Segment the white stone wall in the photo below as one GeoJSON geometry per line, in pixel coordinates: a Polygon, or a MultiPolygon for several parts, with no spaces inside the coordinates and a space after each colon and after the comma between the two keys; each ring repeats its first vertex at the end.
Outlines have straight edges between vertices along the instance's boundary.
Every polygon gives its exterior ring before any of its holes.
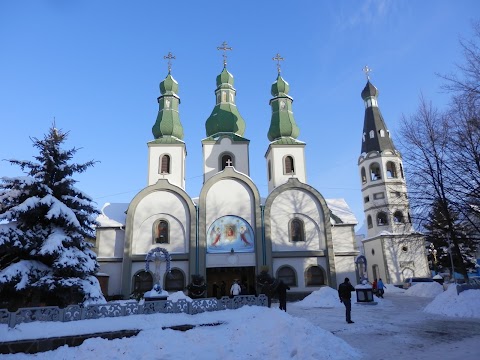
{"type": "Polygon", "coordinates": [[[365,159],[362,155],[359,160],[359,179],[362,184],[362,190],[363,203],[365,211],[365,222],[367,226],[367,237],[370,238],[379,235],[382,231],[395,232],[406,232],[411,231],[411,226],[408,222],[408,217],[409,205],[407,197],[407,189],[405,179],[401,177],[400,164],[402,164],[401,160],[396,154],[389,152],[381,155],[377,153],[371,152],[365,159]],[[374,163],[378,163],[381,171],[381,179],[372,181],[370,177],[370,166],[374,163]],[[387,178],[386,164],[391,161],[396,164],[397,178],[387,178]],[[398,210],[402,211],[406,224],[395,224],[393,220],[393,213],[398,210]],[[381,211],[385,212],[388,217],[388,225],[377,225],[377,213],[381,211]],[[363,184],[361,172],[362,167],[365,170],[367,182],[363,184]],[[369,214],[372,218],[372,227],[368,228],[367,217],[369,214]],[[383,193],[385,198],[379,199],[375,199],[375,194],[383,193]],[[394,192],[398,192],[402,195],[398,198],[394,192]],[[369,197],[369,201],[365,202],[365,197],[369,197]]]}
{"type": "Polygon", "coordinates": [[[119,228],[100,228],[100,227],[96,229],[96,240],[97,256],[100,258],[123,258],[124,253],[125,231],[119,228]]]}
{"type": "Polygon", "coordinates": [[[206,268],[225,267],[233,267],[240,266],[238,267],[251,266],[256,266],[255,257],[255,253],[236,253],[232,254],[228,253],[223,253],[219,254],[206,254],[206,268]]]}
{"type": "Polygon", "coordinates": [[[173,144],[169,146],[162,144],[148,144],[149,153],[148,154],[148,185],[153,185],[160,179],[166,178],[170,183],[179,187],[185,190],[185,162],[186,152],[184,144],[173,144]],[[170,173],[164,175],[160,174],[160,157],[164,154],[170,155],[170,173]]]}
{"type": "Polygon", "coordinates": [[[99,273],[105,273],[109,275],[108,290],[108,294],[103,295],[120,295],[122,292],[122,262],[105,262],[99,261],[99,273]]]}
{"type": "Polygon", "coordinates": [[[336,226],[332,226],[331,228],[334,252],[334,253],[339,252],[351,252],[358,251],[355,240],[354,231],[354,225],[338,225],[336,226]]]}
{"type": "Polygon", "coordinates": [[[267,170],[268,189],[269,193],[279,186],[287,182],[292,176],[292,174],[284,174],[284,158],[289,155],[293,157],[295,174],[293,176],[303,183],[307,183],[304,146],[290,146],[292,145],[283,147],[275,146],[270,148],[266,156],[267,164],[266,162],[267,170]],[[268,161],[271,161],[271,178],[268,180],[268,161]]]}
{"type": "Polygon", "coordinates": [[[357,282],[357,278],[355,268],[355,256],[335,256],[335,267],[336,275],[337,289],[339,284],[344,282],[344,281],[347,276],[354,287],[357,282]]]}
{"type": "Polygon", "coordinates": [[[171,253],[187,253],[189,240],[192,235],[190,233],[190,223],[188,206],[181,197],[172,192],[166,191],[156,191],[144,197],[137,205],[133,220],[132,255],[145,254],[152,249],[159,246],[164,248],[171,253]],[[158,219],[163,219],[168,221],[169,224],[170,244],[155,244],[153,241],[153,228],[154,222],[158,219]]]}
{"type": "Polygon", "coordinates": [[[224,153],[229,153],[233,155],[234,161],[234,167],[237,171],[249,176],[249,164],[248,143],[244,142],[241,143],[233,142],[231,138],[227,137],[222,137],[218,143],[213,143],[203,144],[204,172],[204,182],[205,182],[220,171],[220,156],[224,153]]]}
{"type": "MultiPolygon", "coordinates": [[[[206,197],[206,228],[207,232],[213,222],[220,217],[227,215],[232,215],[240,217],[246,220],[254,230],[256,227],[255,221],[254,202],[254,197],[251,189],[246,184],[235,179],[222,179],[214,184],[209,190],[206,197]]],[[[257,241],[260,234],[255,234],[257,241]]]]}
{"type": "Polygon", "coordinates": [[[317,250],[326,250],[326,245],[323,216],[323,212],[321,206],[313,195],[308,192],[297,190],[286,190],[277,196],[273,202],[271,209],[270,215],[272,246],[272,251],[294,251],[317,250]],[[305,242],[290,242],[289,227],[290,221],[295,217],[300,219],[304,222],[305,230],[305,242]]]}

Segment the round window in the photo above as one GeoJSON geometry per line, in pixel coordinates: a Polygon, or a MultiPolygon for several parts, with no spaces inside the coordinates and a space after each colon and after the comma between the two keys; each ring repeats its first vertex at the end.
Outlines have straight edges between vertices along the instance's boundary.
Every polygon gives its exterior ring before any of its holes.
{"type": "Polygon", "coordinates": [[[408,247],[406,246],[402,246],[402,251],[407,252],[408,251],[408,247]]]}

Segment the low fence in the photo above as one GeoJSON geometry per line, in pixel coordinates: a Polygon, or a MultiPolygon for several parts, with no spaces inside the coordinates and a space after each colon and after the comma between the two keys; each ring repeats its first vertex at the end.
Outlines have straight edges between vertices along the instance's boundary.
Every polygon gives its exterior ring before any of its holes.
{"type": "Polygon", "coordinates": [[[471,283],[469,284],[457,284],[456,287],[457,292],[458,296],[461,292],[468,290],[477,289],[475,290],[480,290],[480,284],[471,283]]]}
{"type": "Polygon", "coordinates": [[[169,300],[147,301],[141,304],[135,301],[129,301],[120,303],[114,302],[110,303],[84,306],[76,305],[68,306],[62,309],[57,307],[45,307],[23,308],[19,309],[15,312],[10,312],[5,309],[0,309],[0,324],[8,324],[8,326],[13,328],[18,324],[39,321],[54,321],[65,322],[81,320],[126,316],[144,314],[169,313],[186,313],[191,315],[205,312],[239,308],[246,305],[267,306],[268,302],[266,296],[262,294],[258,296],[252,295],[229,297],[225,296],[220,299],[212,298],[205,298],[188,301],[183,299],[174,302],[169,300]]]}

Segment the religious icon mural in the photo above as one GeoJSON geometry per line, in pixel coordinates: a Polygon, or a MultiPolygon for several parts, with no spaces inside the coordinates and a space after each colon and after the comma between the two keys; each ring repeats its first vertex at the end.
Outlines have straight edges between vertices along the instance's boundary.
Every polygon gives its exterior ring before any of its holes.
{"type": "Polygon", "coordinates": [[[229,215],[218,218],[209,228],[207,232],[207,253],[226,253],[231,251],[232,249],[236,252],[254,252],[254,235],[253,230],[249,224],[243,219],[236,216],[229,215]]]}

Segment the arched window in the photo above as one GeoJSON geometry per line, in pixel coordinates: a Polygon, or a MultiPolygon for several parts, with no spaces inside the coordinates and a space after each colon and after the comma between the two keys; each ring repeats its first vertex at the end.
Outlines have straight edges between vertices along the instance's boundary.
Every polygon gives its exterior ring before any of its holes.
{"type": "Polygon", "coordinates": [[[385,132],[382,128],[380,131],[379,129],[379,133],[380,137],[385,137],[385,132]]]}
{"type": "Polygon", "coordinates": [[[401,178],[405,178],[404,177],[403,167],[402,164],[399,164],[400,170],[401,178]]]}
{"type": "Polygon", "coordinates": [[[165,154],[160,157],[159,172],[161,174],[170,174],[170,156],[166,154],[165,154]]]}
{"type": "Polygon", "coordinates": [[[271,166],[271,162],[269,159],[268,164],[268,180],[270,181],[272,176],[271,172],[272,172],[271,166]]]}
{"type": "Polygon", "coordinates": [[[369,133],[370,138],[372,138],[373,140],[374,136],[374,132],[372,129],[369,133]]]}
{"type": "Polygon", "coordinates": [[[286,156],[284,159],[284,174],[295,174],[294,161],[292,156],[286,156]]]}
{"type": "Polygon", "coordinates": [[[318,266],[312,266],[306,271],[305,276],[305,282],[306,286],[316,286],[325,285],[325,278],[324,273],[322,268],[318,266]]]}
{"type": "Polygon", "coordinates": [[[234,166],[233,156],[230,154],[223,154],[221,157],[221,167],[220,165],[221,170],[224,170],[226,166],[234,166]]]}
{"type": "Polygon", "coordinates": [[[372,228],[373,226],[372,218],[371,215],[368,215],[367,218],[367,224],[368,228],[372,228]]]}
{"type": "Polygon", "coordinates": [[[290,241],[295,242],[301,241],[305,241],[304,234],[304,225],[303,221],[297,218],[295,218],[290,221],[290,241]]]}
{"type": "Polygon", "coordinates": [[[405,220],[404,216],[402,212],[398,210],[398,211],[395,212],[393,216],[394,222],[395,223],[404,223],[405,221],[405,220]]]}
{"type": "Polygon", "coordinates": [[[164,287],[166,291],[183,291],[185,288],[185,276],[183,272],[179,269],[172,269],[170,273],[165,275],[164,280],[164,287]]]}
{"type": "Polygon", "coordinates": [[[134,288],[134,293],[143,295],[146,292],[152,290],[153,286],[153,278],[151,274],[151,273],[142,270],[138,272],[138,273],[134,275],[134,283],[133,290],[134,288]]]}
{"type": "Polygon", "coordinates": [[[362,167],[361,170],[361,176],[362,184],[365,184],[367,181],[366,172],[364,167],[362,167]]]}
{"type": "Polygon", "coordinates": [[[153,243],[156,244],[168,244],[169,242],[169,223],[165,220],[158,220],[154,223],[153,230],[153,234],[154,232],[153,239],[154,239],[153,243]]]}
{"type": "Polygon", "coordinates": [[[372,163],[370,166],[370,177],[372,181],[379,180],[381,180],[382,179],[380,166],[379,165],[378,163],[372,163]]]}
{"type": "Polygon", "coordinates": [[[386,213],[384,212],[379,212],[377,215],[377,225],[380,226],[388,225],[388,218],[386,213]]]}
{"type": "Polygon", "coordinates": [[[277,279],[282,280],[286,285],[291,286],[297,286],[296,274],[293,268],[289,266],[281,266],[277,271],[277,276],[276,274],[277,279]]]}
{"type": "Polygon", "coordinates": [[[396,167],[395,163],[391,161],[389,161],[388,163],[387,161],[386,168],[387,178],[397,178],[397,174],[396,167]]]}

